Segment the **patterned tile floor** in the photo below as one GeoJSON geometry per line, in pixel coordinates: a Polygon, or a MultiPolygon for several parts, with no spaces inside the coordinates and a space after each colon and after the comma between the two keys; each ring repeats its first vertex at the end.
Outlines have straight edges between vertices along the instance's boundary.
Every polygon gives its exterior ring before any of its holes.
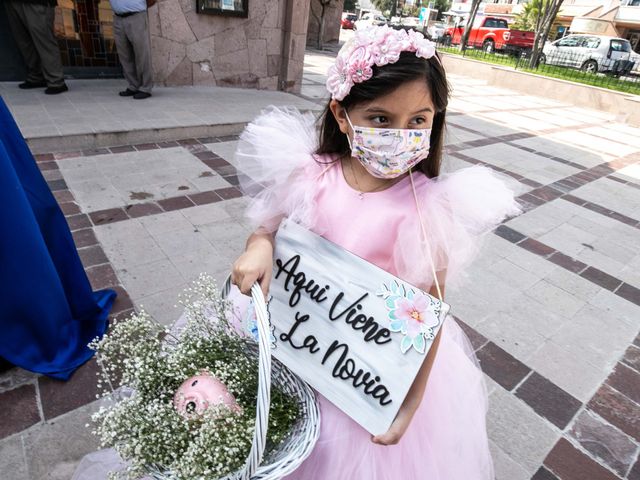
{"type": "MultiPolygon", "coordinates": [[[[480,163],[503,173],[518,193],[524,213],[503,223],[489,236],[464,285],[446,292],[457,316],[472,341],[487,380],[490,397],[488,427],[498,480],[561,480],[640,479],[640,275],[640,129],[614,122],[607,114],[493,87],[473,79],[452,75],[454,91],[447,135],[446,171],[480,163]]],[[[119,147],[86,152],[41,154],[35,157],[67,217],[93,288],[114,287],[120,293],[113,316],[127,315],[135,305],[142,305],[164,323],[172,322],[180,313],[173,307],[177,293],[203,269],[221,279],[240,250],[249,228],[242,220],[243,200],[233,159],[236,137],[224,137],[119,147]]],[[[68,479],[80,457],[98,446],[84,425],[94,408],[96,363],[90,361],[65,384],[15,369],[0,377],[0,472],[1,479],[68,479]]],[[[323,102],[322,76],[332,56],[326,53],[308,52],[302,97],[317,102],[323,102]]]]}

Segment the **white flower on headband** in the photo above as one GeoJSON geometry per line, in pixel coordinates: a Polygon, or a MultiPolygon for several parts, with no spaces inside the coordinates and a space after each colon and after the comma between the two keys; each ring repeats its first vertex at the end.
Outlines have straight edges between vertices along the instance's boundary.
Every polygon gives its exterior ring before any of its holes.
{"type": "Polygon", "coordinates": [[[333,99],[340,101],[344,99],[349,93],[354,84],[363,82],[371,78],[373,74],[372,65],[381,66],[397,62],[402,51],[415,52],[418,57],[427,59],[435,56],[436,51],[434,43],[424,38],[421,33],[415,31],[395,30],[385,25],[356,31],[354,36],[340,50],[334,64],[329,68],[326,86],[333,99]]]}

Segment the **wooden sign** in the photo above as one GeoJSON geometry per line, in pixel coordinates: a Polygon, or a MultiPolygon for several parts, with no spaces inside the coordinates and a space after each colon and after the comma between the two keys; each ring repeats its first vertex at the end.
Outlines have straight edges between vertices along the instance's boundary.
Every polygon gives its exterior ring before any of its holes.
{"type": "Polygon", "coordinates": [[[448,305],[336,245],[286,219],[278,231],[274,256],[274,268],[270,291],[269,313],[274,330],[274,356],[373,435],[386,432],[394,419],[449,309],[448,305]]]}

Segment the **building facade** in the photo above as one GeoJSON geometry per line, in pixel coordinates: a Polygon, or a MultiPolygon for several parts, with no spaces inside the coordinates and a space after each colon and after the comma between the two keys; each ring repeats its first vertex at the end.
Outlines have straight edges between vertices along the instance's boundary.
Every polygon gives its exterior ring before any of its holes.
{"type": "MultiPolygon", "coordinates": [[[[636,52],[640,53],[640,0],[564,0],[552,30],[552,39],[570,33],[586,33],[617,36],[628,39],[636,52]]],[[[490,0],[482,3],[479,8],[478,15],[489,15],[504,18],[510,22],[521,12],[526,1],[522,0],[490,0]]],[[[464,0],[453,3],[448,13],[464,17],[470,12],[471,0],[464,0]]]]}
{"type": "MultiPolygon", "coordinates": [[[[229,86],[290,91],[300,91],[309,12],[309,0],[248,0],[239,3],[247,7],[242,15],[234,16],[204,13],[205,2],[214,3],[221,0],[160,0],[148,10],[154,75],[154,83],[161,85],[196,85],[229,86]]],[[[108,0],[59,0],[56,10],[55,31],[59,43],[66,76],[78,78],[94,78],[119,76],[120,72],[113,36],[113,14],[108,0]]],[[[22,80],[21,59],[15,55],[15,45],[5,31],[0,47],[0,80],[22,80]]],[[[6,16],[4,9],[0,9],[0,29],[5,30],[6,16]]]]}

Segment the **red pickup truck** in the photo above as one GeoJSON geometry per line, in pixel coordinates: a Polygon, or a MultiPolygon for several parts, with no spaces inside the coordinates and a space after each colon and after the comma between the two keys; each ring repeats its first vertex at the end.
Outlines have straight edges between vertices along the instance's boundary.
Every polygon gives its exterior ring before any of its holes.
{"type": "MultiPolygon", "coordinates": [[[[519,53],[526,50],[530,50],[533,46],[534,40],[534,32],[515,30],[509,28],[507,21],[501,18],[493,17],[481,17],[476,19],[469,35],[468,45],[478,48],[482,48],[486,52],[490,53],[494,51],[504,51],[508,53],[519,53]]],[[[445,30],[443,37],[444,44],[455,45],[460,44],[464,31],[464,26],[458,27],[450,27],[445,30]]]]}

